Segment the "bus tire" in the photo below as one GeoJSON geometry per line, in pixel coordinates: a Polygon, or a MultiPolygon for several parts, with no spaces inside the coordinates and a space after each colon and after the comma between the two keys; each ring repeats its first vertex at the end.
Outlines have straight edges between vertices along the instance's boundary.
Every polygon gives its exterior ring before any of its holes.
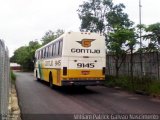
{"type": "Polygon", "coordinates": [[[36,80],[39,81],[38,74],[36,70],[36,80]]]}
{"type": "Polygon", "coordinates": [[[49,76],[49,84],[50,88],[53,88],[53,80],[52,73],[50,73],[49,76]]]}

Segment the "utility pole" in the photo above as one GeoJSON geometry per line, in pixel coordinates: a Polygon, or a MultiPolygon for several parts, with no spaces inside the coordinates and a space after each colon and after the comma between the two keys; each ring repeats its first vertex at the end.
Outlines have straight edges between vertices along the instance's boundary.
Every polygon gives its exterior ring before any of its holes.
{"type": "Polygon", "coordinates": [[[142,26],[141,27],[142,23],[141,20],[142,22],[141,17],[141,9],[142,5],[141,4],[141,0],[139,0],[139,18],[140,30],[140,34],[139,32],[140,38],[140,59],[141,73],[141,78],[143,74],[143,67],[142,54],[142,37],[141,39],[142,33],[142,28],[141,30],[142,26]]]}
{"type": "Polygon", "coordinates": [[[142,25],[141,20],[141,9],[142,5],[141,4],[141,0],[139,0],[139,18],[140,30],[140,48],[142,48],[142,41],[141,36],[142,36],[141,23],[142,25]]]}

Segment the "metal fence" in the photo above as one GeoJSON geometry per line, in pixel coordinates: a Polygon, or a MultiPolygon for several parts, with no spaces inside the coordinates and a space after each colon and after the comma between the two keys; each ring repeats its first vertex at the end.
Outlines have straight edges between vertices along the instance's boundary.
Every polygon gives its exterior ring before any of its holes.
{"type": "MultiPolygon", "coordinates": [[[[160,53],[158,52],[151,52],[149,53],[143,53],[142,56],[142,61],[140,58],[140,54],[138,53],[133,54],[133,62],[132,66],[133,66],[132,70],[133,76],[137,76],[137,77],[142,75],[143,76],[148,76],[152,77],[156,79],[160,79],[160,53]]],[[[123,75],[130,76],[131,74],[131,61],[130,63],[131,56],[132,55],[128,54],[123,61],[122,64],[120,63],[122,60],[121,58],[119,61],[119,64],[121,64],[121,66],[119,70],[119,75],[125,76],[123,75]]],[[[106,71],[107,75],[111,75],[115,76],[116,74],[115,60],[115,56],[113,55],[107,55],[106,58],[106,69],[107,69],[106,71]]]]}
{"type": "Polygon", "coordinates": [[[0,40],[0,120],[5,120],[8,118],[5,116],[9,115],[8,107],[9,101],[9,95],[10,83],[10,79],[9,70],[10,72],[9,63],[9,53],[7,48],[2,40],[0,40]]]}

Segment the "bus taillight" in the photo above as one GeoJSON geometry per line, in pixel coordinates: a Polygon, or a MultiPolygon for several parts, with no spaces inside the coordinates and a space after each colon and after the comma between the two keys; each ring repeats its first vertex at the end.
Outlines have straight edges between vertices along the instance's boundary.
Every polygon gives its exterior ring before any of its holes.
{"type": "Polygon", "coordinates": [[[103,67],[102,70],[102,74],[105,75],[105,67],[103,67]]]}
{"type": "Polygon", "coordinates": [[[67,67],[63,67],[63,75],[67,75],[67,67]]]}

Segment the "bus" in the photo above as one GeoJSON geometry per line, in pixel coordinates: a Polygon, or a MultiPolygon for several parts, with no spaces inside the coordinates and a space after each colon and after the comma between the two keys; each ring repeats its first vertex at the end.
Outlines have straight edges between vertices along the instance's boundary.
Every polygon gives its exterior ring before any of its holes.
{"type": "Polygon", "coordinates": [[[35,55],[35,64],[34,75],[37,81],[38,80],[43,80],[49,82],[50,87],[53,87],[54,85],[59,86],[88,86],[103,85],[105,80],[105,74],[106,58],[105,41],[105,37],[102,35],[97,33],[83,32],[67,32],[51,42],[36,50],[35,55]]]}

